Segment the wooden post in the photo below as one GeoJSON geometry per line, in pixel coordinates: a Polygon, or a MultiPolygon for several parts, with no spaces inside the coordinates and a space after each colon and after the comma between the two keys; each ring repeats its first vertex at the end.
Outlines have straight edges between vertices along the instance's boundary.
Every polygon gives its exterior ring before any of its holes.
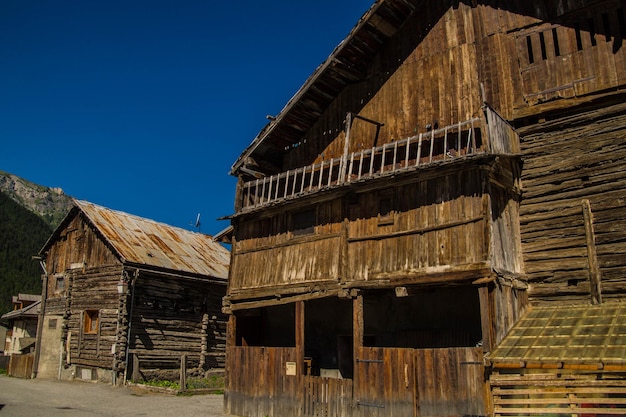
{"type": "Polygon", "coordinates": [[[297,375],[304,375],[304,362],[305,340],[305,306],[304,301],[296,301],[295,304],[295,338],[297,365],[297,370],[296,368],[297,375]]]}
{"type": "Polygon", "coordinates": [[[186,388],[186,354],[182,354],[180,362],[180,381],[179,386],[180,384],[180,390],[185,390],[186,388]]]}
{"type": "Polygon", "coordinates": [[[347,160],[349,147],[351,124],[352,126],[352,113],[348,112],[346,116],[345,123],[346,127],[345,128],[345,135],[344,150],[343,155],[341,161],[339,174],[338,183],[343,183],[346,176],[347,166],[347,160]]]}
{"type": "Polygon", "coordinates": [[[358,362],[360,350],[363,346],[364,334],[363,305],[363,294],[357,294],[353,301],[353,376],[354,392],[358,392],[359,382],[359,375],[358,362]]]}
{"type": "Polygon", "coordinates": [[[236,318],[235,314],[230,314],[227,324],[226,341],[226,350],[225,377],[225,389],[228,390],[229,389],[230,375],[230,368],[233,366],[230,362],[229,356],[228,352],[236,345],[236,318]]]}
{"type": "Polygon", "coordinates": [[[483,348],[483,352],[490,351],[494,347],[493,338],[493,332],[494,327],[492,311],[492,306],[489,287],[489,283],[488,285],[482,286],[478,288],[479,301],[480,305],[480,311],[483,348]]]}
{"type": "Polygon", "coordinates": [[[598,263],[595,242],[595,235],[593,225],[593,215],[589,200],[583,198],[582,203],[583,215],[584,219],[587,249],[589,273],[590,285],[591,304],[598,304],[602,303],[601,284],[601,274],[598,263]]]}
{"type": "Polygon", "coordinates": [[[138,355],[136,353],[132,353],[132,374],[131,378],[133,382],[137,382],[139,378],[140,372],[139,374],[140,363],[138,355]]]}

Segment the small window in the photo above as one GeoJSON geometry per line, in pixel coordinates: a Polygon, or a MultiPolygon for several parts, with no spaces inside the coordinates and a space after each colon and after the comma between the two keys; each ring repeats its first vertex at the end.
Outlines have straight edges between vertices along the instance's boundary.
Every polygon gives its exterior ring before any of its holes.
{"type": "Polygon", "coordinates": [[[83,333],[88,334],[98,334],[99,316],[99,310],[85,310],[84,314],[83,333]]]}
{"type": "Polygon", "coordinates": [[[65,287],[65,281],[63,276],[57,276],[55,279],[55,286],[54,293],[57,294],[58,294],[64,291],[65,287]]]}
{"type": "Polygon", "coordinates": [[[316,220],[316,213],[315,209],[309,209],[294,213],[292,217],[293,234],[297,236],[301,235],[310,234],[314,233],[314,228],[316,220]]]}
{"type": "Polygon", "coordinates": [[[55,330],[57,327],[57,319],[49,319],[48,324],[48,329],[50,329],[55,330]]]}
{"type": "Polygon", "coordinates": [[[388,194],[384,194],[379,197],[378,225],[388,225],[394,223],[394,200],[393,195],[388,194]]]}

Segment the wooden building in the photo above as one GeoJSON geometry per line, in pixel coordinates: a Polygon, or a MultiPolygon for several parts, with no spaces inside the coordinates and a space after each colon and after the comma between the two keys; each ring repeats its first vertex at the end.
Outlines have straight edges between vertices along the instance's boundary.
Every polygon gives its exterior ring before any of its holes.
{"type": "Polygon", "coordinates": [[[231,267],[224,310],[228,315],[226,411],[238,416],[394,416],[537,415],[566,404],[570,414],[584,414],[585,405],[575,399],[578,392],[592,393],[592,410],[626,403],[625,356],[599,350],[608,339],[623,351],[626,345],[619,306],[626,289],[626,173],[623,163],[626,154],[626,8],[622,1],[379,0],[366,12],[349,34],[233,163],[231,174],[238,177],[232,235],[231,267]],[[585,367],[576,358],[582,349],[560,349],[544,365],[531,343],[550,343],[546,335],[535,332],[537,322],[554,329],[560,315],[576,310],[564,337],[586,333],[585,367]],[[598,380],[612,380],[609,392],[598,380]],[[502,400],[499,389],[514,389],[502,400]],[[543,392],[559,392],[547,402],[543,392]],[[542,323],[542,314],[555,318],[542,323]]]}
{"type": "Polygon", "coordinates": [[[224,366],[226,321],[221,309],[222,298],[225,294],[230,252],[207,235],[192,232],[86,202],[76,200],[72,209],[40,252],[43,275],[42,319],[39,330],[40,346],[36,360],[38,377],[91,379],[119,383],[127,379],[178,378],[183,358],[183,369],[196,374],[224,366]]]}

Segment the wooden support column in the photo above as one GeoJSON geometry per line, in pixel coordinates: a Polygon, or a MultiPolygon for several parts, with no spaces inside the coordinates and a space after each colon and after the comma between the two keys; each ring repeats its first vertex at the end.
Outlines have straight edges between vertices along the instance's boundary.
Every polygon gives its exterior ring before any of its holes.
{"type": "Polygon", "coordinates": [[[360,351],[363,346],[364,334],[363,302],[363,295],[359,293],[353,300],[353,378],[354,386],[357,387],[359,383],[358,378],[359,373],[358,364],[359,355],[360,351]]]}
{"type": "Polygon", "coordinates": [[[229,351],[236,345],[236,318],[235,314],[230,314],[228,320],[227,324],[226,341],[226,350],[225,373],[225,389],[230,389],[230,383],[231,379],[230,376],[231,368],[234,366],[231,362],[229,351]]]}
{"type": "Polygon", "coordinates": [[[342,157],[340,165],[338,180],[339,183],[343,183],[346,177],[347,173],[347,160],[349,148],[350,138],[350,132],[352,124],[352,113],[348,112],[346,116],[345,123],[345,135],[344,148],[342,157]]]}
{"type": "Polygon", "coordinates": [[[295,339],[297,363],[297,375],[304,375],[304,368],[305,370],[304,362],[305,340],[305,306],[304,301],[296,301],[295,304],[295,339]]]}
{"type": "Polygon", "coordinates": [[[593,224],[593,214],[591,208],[590,201],[586,199],[581,201],[585,227],[588,260],[591,300],[592,304],[598,304],[602,303],[601,284],[601,274],[597,259],[597,254],[595,244],[595,236],[593,224]]]}
{"type": "Polygon", "coordinates": [[[493,313],[494,308],[491,301],[489,285],[485,285],[478,288],[480,308],[481,325],[483,346],[483,352],[491,351],[495,347],[495,343],[493,341],[493,333],[494,326],[493,319],[495,316],[493,313]]]}

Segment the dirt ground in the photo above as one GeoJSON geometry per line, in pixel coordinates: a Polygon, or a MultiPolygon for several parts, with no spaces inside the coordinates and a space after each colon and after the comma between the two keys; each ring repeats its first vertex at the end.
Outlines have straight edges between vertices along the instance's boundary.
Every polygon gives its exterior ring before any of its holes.
{"type": "Polygon", "coordinates": [[[223,395],[207,395],[177,396],[147,392],[136,388],[122,387],[115,387],[108,384],[77,381],[56,381],[36,379],[32,380],[13,378],[2,375],[0,379],[0,417],[55,417],[59,416],[104,417],[125,417],[136,416],[159,417],[223,417],[223,395]]]}

